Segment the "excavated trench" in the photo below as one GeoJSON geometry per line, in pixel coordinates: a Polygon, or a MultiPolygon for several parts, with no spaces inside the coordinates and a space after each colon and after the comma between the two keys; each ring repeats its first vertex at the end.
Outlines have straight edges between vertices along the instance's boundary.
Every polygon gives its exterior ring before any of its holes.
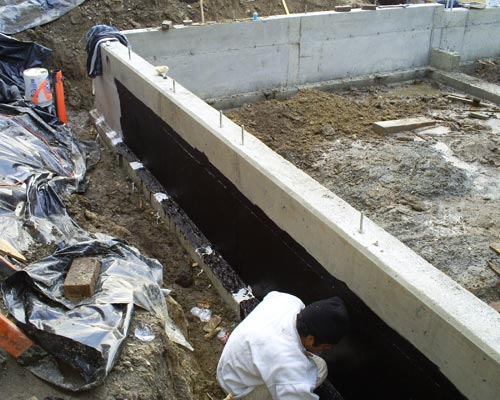
{"type": "MultiPolygon", "coordinates": [[[[264,212],[242,195],[237,188],[210,163],[205,155],[191,146],[178,135],[174,129],[157,116],[116,79],[120,101],[121,123],[124,142],[161,184],[164,191],[175,201],[228,264],[230,268],[219,275],[219,279],[229,287],[233,286],[235,275],[251,286],[256,297],[260,298],[272,289],[292,293],[302,298],[306,304],[315,300],[339,294],[345,299],[352,317],[352,330],[348,337],[326,357],[329,363],[331,380],[347,399],[357,399],[375,395],[389,399],[458,399],[464,396],[440,373],[439,369],[408,342],[380,319],[345,284],[334,277],[298,243],[266,216],[264,212]]],[[[152,188],[151,192],[156,192],[160,188],[152,188]]]]}

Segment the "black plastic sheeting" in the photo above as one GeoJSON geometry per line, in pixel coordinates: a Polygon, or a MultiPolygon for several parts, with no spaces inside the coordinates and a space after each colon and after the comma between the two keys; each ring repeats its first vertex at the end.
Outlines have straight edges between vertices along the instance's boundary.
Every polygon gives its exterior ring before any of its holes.
{"type": "Polygon", "coordinates": [[[65,194],[82,190],[86,183],[86,160],[94,159],[98,149],[95,142],[84,143],[74,138],[70,130],[59,122],[50,108],[43,109],[23,100],[24,84],[22,73],[25,68],[37,66],[47,67],[51,51],[33,43],[23,43],[0,34],[0,237],[22,253],[32,251],[36,246],[55,245],[59,249],[52,255],[13,273],[7,268],[9,277],[2,284],[5,304],[20,326],[48,354],[25,361],[26,366],[37,376],[60,387],[73,391],[87,390],[100,384],[116,362],[128,330],[135,305],[157,314],[164,324],[166,334],[169,339],[192,350],[191,346],[168,316],[167,306],[161,290],[163,268],[158,261],[145,258],[134,248],[119,240],[100,234],[90,234],[77,225],[67,212],[62,199],[65,194]],[[101,258],[101,271],[94,296],[79,302],[71,302],[64,297],[63,284],[69,267],[74,259],[89,256],[101,258]]]}
{"type": "Polygon", "coordinates": [[[10,103],[18,100],[22,100],[25,90],[25,86],[23,76],[23,71],[29,68],[40,67],[49,69],[52,50],[32,42],[25,42],[19,41],[6,35],[0,34],[0,103],[10,103]]]}
{"type": "Polygon", "coordinates": [[[141,256],[137,250],[118,240],[109,239],[82,242],[58,251],[51,256],[35,263],[9,277],[3,284],[4,298],[7,307],[24,331],[52,356],[43,358],[27,367],[36,375],[68,390],[80,390],[89,389],[101,383],[113,366],[128,331],[134,304],[152,312],[156,312],[163,318],[162,307],[166,307],[161,288],[163,267],[158,261],[141,256]],[[101,269],[94,296],[74,303],[64,297],[63,284],[72,260],[81,257],[98,257],[101,262],[101,269]]]}
{"type": "Polygon", "coordinates": [[[0,2],[0,32],[11,34],[21,32],[27,29],[45,24],[55,20],[67,13],[77,6],[83,3],[86,0],[9,0],[0,2]]]}
{"type": "Polygon", "coordinates": [[[28,250],[34,244],[44,244],[53,243],[62,246],[68,243],[90,239],[89,234],[79,227],[68,215],[60,197],[64,192],[75,191],[83,183],[86,170],[85,155],[72,136],[70,131],[62,126],[52,127],[36,114],[33,109],[0,104],[0,236],[21,252],[28,250]]]}

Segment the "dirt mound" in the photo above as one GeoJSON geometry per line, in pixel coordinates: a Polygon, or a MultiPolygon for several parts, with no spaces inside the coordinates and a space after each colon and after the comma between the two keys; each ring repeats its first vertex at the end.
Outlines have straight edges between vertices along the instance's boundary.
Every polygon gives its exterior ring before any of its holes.
{"type": "MultiPolygon", "coordinates": [[[[197,22],[201,21],[200,5],[198,1],[164,0],[88,0],[59,19],[47,25],[28,30],[14,36],[18,39],[33,41],[53,49],[52,68],[62,69],[65,79],[65,92],[67,103],[73,108],[90,110],[93,106],[93,98],[91,94],[91,81],[86,74],[86,54],[84,50],[88,30],[94,25],[101,24],[113,26],[121,30],[156,27],[160,26],[163,20],[170,20],[177,25],[188,19],[197,22]]],[[[211,0],[204,2],[204,15],[206,21],[229,21],[233,19],[250,18],[255,10],[262,16],[285,14],[281,0],[240,0],[211,0]]],[[[291,13],[309,11],[330,10],[345,0],[319,0],[314,2],[299,0],[287,0],[287,5],[291,13]]]]}

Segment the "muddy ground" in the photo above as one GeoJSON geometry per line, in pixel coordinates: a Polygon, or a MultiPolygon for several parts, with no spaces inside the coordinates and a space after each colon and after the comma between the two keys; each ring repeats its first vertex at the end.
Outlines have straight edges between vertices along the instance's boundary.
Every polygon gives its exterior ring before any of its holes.
{"type": "MultiPolygon", "coordinates": [[[[104,233],[126,240],[140,250],[142,254],[159,260],[164,266],[164,287],[173,290],[169,304],[169,313],[194,347],[193,352],[167,340],[158,317],[141,310],[137,310],[127,339],[119,361],[102,386],[78,395],[64,392],[42,382],[11,360],[0,366],[0,399],[30,399],[33,395],[38,399],[130,399],[199,399],[222,398],[223,394],[215,380],[215,368],[223,345],[217,337],[205,339],[204,323],[190,314],[190,309],[201,302],[209,305],[213,313],[222,317],[221,326],[231,329],[236,325],[235,316],[226,308],[200,267],[194,264],[175,236],[143,200],[123,171],[117,166],[115,157],[105,148],[101,146],[101,159],[95,168],[89,172],[90,180],[86,193],[67,196],[66,205],[71,216],[87,231],[104,233]],[[144,341],[135,336],[135,330],[145,325],[153,330],[154,340],[144,341]]],[[[70,112],[70,126],[81,139],[95,139],[96,133],[90,123],[88,112],[70,112]]],[[[43,254],[38,250],[36,254],[29,256],[32,260],[43,254]]],[[[48,255],[54,250],[49,248],[44,250],[48,255]]]]}
{"type": "MultiPolygon", "coordinates": [[[[119,361],[101,387],[81,394],[63,392],[41,381],[0,353],[0,399],[103,399],[107,400],[156,399],[220,399],[224,397],[215,380],[215,367],[223,345],[217,338],[208,340],[204,338],[203,324],[188,311],[199,302],[208,303],[214,313],[223,316],[222,325],[231,329],[235,324],[234,316],[227,310],[200,268],[194,265],[176,238],[143,201],[128,179],[115,163],[114,157],[103,148],[100,162],[90,173],[90,184],[86,193],[72,195],[66,201],[69,212],[81,226],[91,232],[102,232],[128,241],[146,256],[156,258],[164,265],[164,287],[174,289],[168,309],[196,350],[191,352],[167,340],[156,317],[142,311],[136,311],[131,329],[119,361]],[[140,322],[153,328],[155,338],[148,342],[141,341],[133,333],[140,322]],[[188,284],[191,276],[194,283],[188,284]]],[[[199,2],[190,0],[89,0],[56,21],[15,35],[17,39],[34,41],[53,50],[51,67],[63,70],[66,102],[70,110],[69,124],[76,135],[83,139],[95,139],[95,132],[89,122],[88,112],[93,106],[91,82],[86,73],[85,34],[95,24],[113,25],[121,30],[159,26],[164,19],[179,23],[188,18],[198,23],[201,19],[199,2]]],[[[262,16],[284,14],[282,0],[210,0],[204,2],[205,21],[219,21],[250,17],[255,10],[262,16]]],[[[345,0],[286,0],[290,12],[329,10],[340,4],[345,4],[345,0]]],[[[52,253],[54,248],[37,248],[31,255],[31,261],[52,253]]],[[[5,308],[0,300],[0,310],[5,313],[5,308]]]]}
{"type": "MultiPolygon", "coordinates": [[[[475,291],[485,298],[496,297],[496,278],[484,265],[488,243],[499,236],[494,220],[498,210],[496,194],[472,197],[475,191],[472,178],[442,160],[438,162],[440,153],[432,149],[431,144],[442,140],[433,133],[420,133],[423,142],[413,141],[413,134],[395,136],[387,140],[372,134],[369,127],[372,120],[400,118],[411,115],[425,115],[435,109],[439,111],[444,123],[457,137],[446,136],[445,142],[464,157],[468,148],[477,153],[477,159],[465,161],[492,174],[498,169],[494,137],[483,122],[461,118],[466,112],[465,106],[454,104],[454,113],[447,113],[451,104],[426,85],[425,95],[410,94],[413,85],[409,92],[392,98],[386,88],[352,91],[339,97],[316,91],[303,92],[289,101],[247,106],[233,116],[249,127],[273,148],[329,187],[393,233],[401,233],[403,240],[440,268],[447,269],[450,251],[472,267],[463,268],[466,275],[476,271],[481,278],[475,291]],[[423,157],[403,158],[404,151],[413,155],[416,147],[423,157]],[[419,175],[429,177],[419,185],[412,185],[419,175]],[[476,133],[476,142],[464,133],[470,128],[476,133]],[[440,171],[451,178],[434,181],[440,171]],[[434,234],[422,230],[428,224],[434,227],[434,234]],[[477,203],[466,205],[465,199],[479,199],[477,203]],[[413,227],[421,227],[422,241],[413,227]],[[473,217],[466,217],[462,209],[473,212],[473,217]],[[401,160],[395,159],[393,151],[401,152],[401,160]],[[460,117],[458,121],[451,121],[455,112],[460,117]],[[275,125],[264,128],[268,121],[275,121],[275,125]],[[451,250],[440,253],[442,246],[451,250]]],[[[224,306],[199,267],[195,266],[176,238],[141,199],[126,176],[117,166],[112,155],[103,149],[101,160],[90,174],[90,184],[86,193],[69,197],[66,202],[70,213],[82,227],[93,232],[102,232],[127,240],[145,255],[159,259],[165,268],[165,287],[174,289],[172,297],[180,306],[171,301],[169,310],[195,348],[193,353],[167,341],[156,318],[145,312],[136,312],[131,330],[118,363],[100,388],[81,394],[66,393],[42,382],[11,360],[0,357],[0,398],[5,399],[183,399],[220,399],[224,396],[215,381],[215,366],[223,346],[216,338],[208,340],[203,337],[202,323],[190,315],[189,310],[200,301],[209,303],[213,312],[223,317],[223,325],[230,328],[235,324],[234,318],[224,306]],[[133,334],[140,323],[151,326],[155,337],[149,342],[142,341],[133,334]],[[184,287],[177,282],[185,283],[193,277],[193,283],[184,287]]],[[[199,3],[191,0],[89,0],[55,22],[16,35],[17,39],[34,41],[53,49],[52,68],[63,69],[67,104],[70,108],[70,124],[76,135],[85,139],[96,138],[86,112],[92,108],[91,84],[86,75],[85,33],[95,24],[105,24],[127,29],[158,26],[164,18],[180,24],[185,19],[201,21],[199,3]]],[[[250,17],[255,10],[262,16],[284,14],[282,0],[207,0],[204,5],[205,19],[219,21],[250,17]]],[[[286,0],[290,12],[326,10],[348,2],[341,0],[286,0]]]]}
{"type": "MultiPolygon", "coordinates": [[[[65,92],[67,101],[72,108],[90,110],[94,104],[91,94],[91,81],[87,78],[86,69],[85,35],[92,26],[99,24],[114,26],[121,30],[156,27],[160,26],[163,20],[170,20],[175,24],[181,24],[184,20],[201,21],[200,4],[197,0],[88,0],[61,18],[47,25],[25,31],[15,36],[19,39],[34,41],[54,50],[52,61],[52,68],[62,69],[65,79],[65,92]]],[[[234,18],[250,18],[255,10],[262,16],[285,14],[282,0],[204,0],[204,21],[228,21],[234,18]]],[[[287,0],[286,3],[291,13],[307,11],[330,10],[340,4],[345,4],[349,0],[287,0]]]]}
{"type": "Polygon", "coordinates": [[[499,300],[498,276],[487,266],[487,260],[494,259],[500,261],[488,245],[500,242],[500,226],[497,219],[500,213],[500,108],[488,103],[477,107],[443,96],[452,90],[430,81],[419,81],[403,85],[370,87],[337,93],[329,93],[316,90],[305,90],[285,101],[273,100],[257,104],[248,104],[228,114],[235,122],[242,124],[270,147],[313,177],[399,239],[435,266],[487,302],[499,300]],[[428,117],[436,120],[436,126],[394,134],[375,134],[372,129],[372,122],[412,117],[428,117]],[[471,111],[481,111],[488,119],[482,120],[471,117],[471,111]]]}
{"type": "Polygon", "coordinates": [[[476,61],[470,74],[477,77],[494,84],[500,84],[500,58],[496,58],[498,59],[480,60],[476,61]]]}
{"type": "MultiPolygon", "coordinates": [[[[223,316],[222,324],[229,328],[234,327],[234,318],[226,309],[199,267],[195,267],[175,237],[156,217],[155,213],[141,201],[140,194],[133,191],[131,183],[114,162],[114,158],[103,149],[101,161],[90,174],[90,186],[85,194],[72,196],[68,201],[69,211],[81,226],[92,232],[101,232],[125,239],[139,248],[144,255],[159,259],[165,267],[165,287],[174,289],[173,298],[179,301],[182,311],[171,305],[170,309],[196,349],[193,353],[167,341],[154,317],[144,312],[138,312],[118,364],[113,370],[102,387],[80,395],[64,393],[40,381],[10,360],[1,366],[0,383],[2,399],[54,398],[71,399],[200,399],[223,398],[222,393],[215,381],[215,367],[223,345],[216,339],[208,340],[203,337],[202,323],[190,315],[189,310],[200,301],[209,303],[213,312],[223,316]],[[133,335],[138,321],[144,321],[154,328],[155,338],[152,342],[142,342],[133,335]],[[194,283],[186,288],[174,282],[180,277],[180,281],[193,277],[194,283]],[[188,321],[183,323],[183,314],[188,321]]],[[[77,135],[84,138],[95,137],[95,133],[90,126],[86,112],[92,108],[91,83],[86,74],[85,34],[95,24],[113,25],[121,30],[159,26],[164,19],[179,23],[188,18],[198,23],[201,19],[199,2],[172,0],[88,0],[58,20],[46,25],[16,35],[17,39],[34,41],[53,50],[52,67],[63,70],[67,105],[73,111],[70,115],[70,124],[77,135]]],[[[285,13],[281,0],[211,0],[203,2],[206,21],[219,21],[250,17],[255,10],[262,16],[285,13]]],[[[289,12],[327,10],[345,2],[341,0],[287,0],[289,12]]],[[[43,249],[48,255],[51,249],[43,249]]]]}

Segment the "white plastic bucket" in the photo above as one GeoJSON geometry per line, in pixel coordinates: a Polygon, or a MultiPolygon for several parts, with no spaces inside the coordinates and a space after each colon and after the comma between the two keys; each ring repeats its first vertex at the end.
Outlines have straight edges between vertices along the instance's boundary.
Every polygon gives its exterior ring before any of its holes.
{"type": "Polygon", "coordinates": [[[52,92],[51,92],[49,76],[47,69],[43,68],[32,68],[24,70],[23,74],[25,85],[25,100],[30,101],[36,105],[43,107],[49,106],[52,102],[52,92]]]}

